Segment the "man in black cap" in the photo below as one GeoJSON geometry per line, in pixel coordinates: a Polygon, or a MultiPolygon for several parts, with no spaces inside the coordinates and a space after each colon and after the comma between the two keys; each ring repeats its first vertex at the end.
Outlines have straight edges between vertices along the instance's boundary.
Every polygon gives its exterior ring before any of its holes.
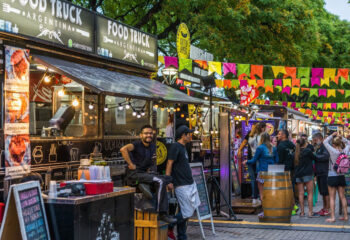
{"type": "Polygon", "coordinates": [[[189,163],[189,159],[187,151],[185,145],[191,141],[191,134],[194,130],[189,129],[188,127],[183,125],[179,127],[176,131],[176,138],[177,142],[171,145],[168,154],[168,160],[166,168],[166,176],[172,176],[173,184],[169,184],[167,188],[172,189],[175,187],[175,192],[180,208],[179,213],[175,216],[177,220],[177,226],[178,240],[183,240],[187,239],[186,231],[187,227],[187,222],[188,218],[192,216],[196,208],[199,206],[200,202],[198,193],[196,185],[192,177],[191,169],[189,163]]]}
{"type": "Polygon", "coordinates": [[[130,144],[128,144],[121,148],[120,151],[128,166],[126,179],[137,182],[138,183],[138,187],[147,199],[153,199],[153,196],[148,186],[150,185],[154,185],[156,189],[155,196],[157,203],[157,210],[160,214],[160,220],[170,223],[175,223],[177,220],[167,215],[168,209],[168,201],[166,187],[169,182],[171,182],[171,177],[158,175],[151,170],[155,168],[156,160],[155,162],[156,154],[156,146],[153,140],[153,129],[151,125],[146,125],[141,128],[140,139],[130,144]]]}

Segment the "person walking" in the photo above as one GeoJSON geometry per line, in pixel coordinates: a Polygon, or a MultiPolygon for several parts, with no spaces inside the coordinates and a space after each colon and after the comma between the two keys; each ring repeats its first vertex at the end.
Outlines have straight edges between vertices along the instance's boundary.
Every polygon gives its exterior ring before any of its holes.
{"type": "Polygon", "coordinates": [[[343,137],[338,136],[337,132],[335,132],[326,138],[323,143],[330,155],[330,158],[328,170],[328,177],[327,181],[330,198],[330,218],[326,219],[327,222],[336,222],[335,215],[335,207],[336,193],[338,190],[338,195],[342,205],[343,217],[340,217],[339,220],[348,221],[347,202],[345,195],[345,188],[346,184],[344,175],[336,172],[333,167],[337,160],[340,155],[349,155],[350,145],[350,141],[343,137]]]}
{"type": "MultiPolygon", "coordinates": [[[[262,201],[264,179],[261,178],[261,172],[269,170],[268,169],[268,165],[270,164],[274,164],[278,162],[278,156],[276,147],[273,147],[270,140],[270,136],[268,133],[264,132],[261,136],[260,143],[259,147],[257,148],[254,156],[251,160],[247,160],[242,163],[245,164],[252,164],[257,163],[257,174],[258,172],[257,179],[259,192],[260,196],[260,200],[262,201]]],[[[264,215],[260,214],[259,213],[259,217],[262,217],[264,215]]]]}
{"type": "MultiPolygon", "coordinates": [[[[291,179],[293,190],[294,201],[296,202],[295,195],[296,197],[295,185],[296,185],[295,181],[294,172],[295,147],[294,143],[289,140],[289,132],[285,129],[283,129],[278,132],[277,138],[278,140],[277,150],[279,159],[278,164],[284,164],[285,166],[285,171],[289,171],[291,179]]],[[[299,208],[295,203],[292,211],[292,215],[296,215],[297,212],[299,208]]]]}
{"type": "Polygon", "coordinates": [[[301,137],[297,142],[296,146],[295,155],[295,180],[297,185],[300,208],[300,216],[303,217],[305,216],[304,199],[304,187],[306,186],[307,191],[308,207],[308,217],[312,218],[313,217],[319,217],[319,215],[313,212],[313,177],[314,179],[313,172],[313,160],[316,160],[316,158],[312,151],[310,147],[308,147],[309,143],[307,142],[306,138],[301,137]]]}
{"type": "Polygon", "coordinates": [[[323,208],[317,213],[321,216],[329,216],[330,201],[327,181],[328,175],[328,170],[330,158],[330,155],[325,146],[323,143],[324,139],[322,134],[318,132],[319,133],[315,133],[312,137],[314,145],[316,149],[315,173],[316,175],[319,192],[323,199],[323,208]]]}
{"type": "Polygon", "coordinates": [[[188,218],[192,216],[196,208],[200,205],[200,201],[198,193],[196,184],[193,179],[191,169],[189,163],[189,159],[187,151],[185,145],[191,141],[191,133],[195,130],[190,130],[187,126],[183,125],[176,129],[176,136],[177,142],[171,145],[168,155],[168,160],[166,168],[166,175],[171,176],[173,180],[173,185],[171,182],[168,186],[168,189],[171,190],[175,188],[175,194],[179,204],[179,213],[175,216],[177,220],[177,240],[183,240],[187,239],[186,230],[187,232],[187,222],[188,218]]]}
{"type": "MultiPolygon", "coordinates": [[[[248,149],[247,156],[248,160],[252,159],[253,155],[252,147],[249,143],[249,139],[254,137],[257,133],[258,126],[257,128],[258,123],[257,123],[252,126],[252,130],[248,132],[239,148],[238,153],[237,155],[239,159],[243,159],[243,150],[246,145],[248,149]]],[[[248,165],[248,171],[250,178],[251,182],[252,196],[252,203],[253,205],[257,204],[261,204],[260,200],[258,198],[258,189],[256,179],[257,174],[256,173],[256,164],[250,164],[252,165],[248,165]]],[[[255,151],[257,149],[254,149],[254,153],[255,151]]]]}

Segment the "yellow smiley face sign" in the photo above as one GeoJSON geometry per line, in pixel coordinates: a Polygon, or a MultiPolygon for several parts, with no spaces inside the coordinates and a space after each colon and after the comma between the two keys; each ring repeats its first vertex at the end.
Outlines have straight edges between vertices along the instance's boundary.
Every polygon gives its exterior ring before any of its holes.
{"type": "Polygon", "coordinates": [[[271,136],[274,132],[274,126],[270,123],[266,123],[266,132],[271,136]]]}
{"type": "Polygon", "coordinates": [[[178,28],[177,35],[177,41],[176,39],[177,48],[178,58],[188,59],[190,55],[190,33],[188,29],[186,24],[182,23],[181,23],[178,28]]]}
{"type": "Polygon", "coordinates": [[[156,145],[157,151],[156,149],[157,159],[157,165],[161,165],[166,160],[167,156],[167,150],[166,146],[162,143],[163,142],[157,141],[156,145]]]}

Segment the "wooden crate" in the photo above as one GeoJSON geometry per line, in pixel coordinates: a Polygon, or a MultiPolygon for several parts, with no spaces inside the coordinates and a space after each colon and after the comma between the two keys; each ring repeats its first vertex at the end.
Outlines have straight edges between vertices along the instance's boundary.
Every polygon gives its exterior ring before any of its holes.
{"type": "Polygon", "coordinates": [[[167,236],[168,224],[162,221],[158,221],[158,213],[144,212],[136,210],[135,211],[134,233],[134,239],[137,240],[167,240],[168,238],[167,236]]]}

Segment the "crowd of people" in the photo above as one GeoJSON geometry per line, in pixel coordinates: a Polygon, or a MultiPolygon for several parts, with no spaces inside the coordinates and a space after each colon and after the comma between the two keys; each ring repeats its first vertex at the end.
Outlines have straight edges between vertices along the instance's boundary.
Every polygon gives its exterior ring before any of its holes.
{"type": "MultiPolygon", "coordinates": [[[[253,205],[262,202],[264,180],[261,176],[261,172],[268,170],[268,165],[275,164],[283,164],[285,167],[285,172],[289,170],[295,198],[295,205],[291,210],[293,215],[299,214],[300,218],[306,216],[305,212],[305,189],[307,193],[308,212],[307,217],[313,218],[323,216],[328,216],[326,222],[335,222],[335,201],[337,191],[340,200],[343,214],[337,220],[348,221],[347,204],[345,196],[345,190],[346,184],[344,174],[349,169],[350,142],[345,138],[335,132],[325,138],[320,132],[316,133],[310,138],[305,134],[300,135],[295,143],[291,140],[291,136],[287,130],[280,130],[277,135],[277,141],[265,132],[266,125],[263,121],[252,125],[252,130],[248,133],[238,151],[238,156],[241,160],[244,147],[248,146],[248,155],[246,160],[242,161],[243,164],[247,164],[251,182],[253,201],[253,205]],[[317,212],[314,212],[313,207],[314,187],[317,182],[319,193],[323,199],[323,208],[317,212]]],[[[263,217],[263,211],[259,216],[263,217]]]]}

